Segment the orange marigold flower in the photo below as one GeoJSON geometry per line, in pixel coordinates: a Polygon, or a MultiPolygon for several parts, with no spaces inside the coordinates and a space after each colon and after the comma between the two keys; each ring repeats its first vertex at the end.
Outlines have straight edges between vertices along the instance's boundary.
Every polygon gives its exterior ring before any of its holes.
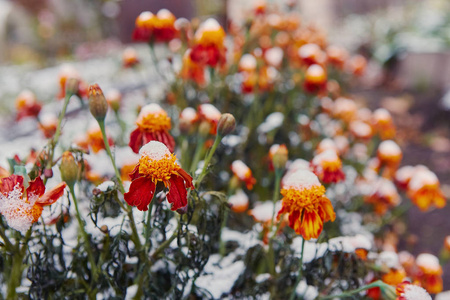
{"type": "Polygon", "coordinates": [[[187,49],[184,55],[183,56],[182,63],[182,67],[179,74],[182,79],[187,80],[191,80],[193,81],[200,86],[201,86],[205,85],[206,81],[205,76],[205,67],[202,65],[196,62],[191,59],[191,55],[192,49],[187,49]]]}
{"type": "Polygon", "coordinates": [[[138,57],[137,51],[133,48],[132,47],[128,47],[123,51],[122,56],[122,64],[124,68],[130,68],[136,66],[140,61],[138,57]]]}
{"type": "Polygon", "coordinates": [[[217,126],[220,119],[222,115],[218,109],[214,106],[212,104],[207,103],[199,105],[198,110],[198,116],[200,121],[204,121],[208,123],[210,126],[209,134],[216,134],[217,130],[217,126]]]}
{"type": "Polygon", "coordinates": [[[394,138],[396,132],[395,128],[391,114],[387,110],[383,108],[379,108],[373,112],[372,118],[373,118],[372,122],[376,132],[377,132],[382,140],[386,140],[394,138]]]}
{"type": "Polygon", "coordinates": [[[144,145],[151,141],[158,141],[166,145],[172,153],[175,147],[175,139],[170,135],[169,131],[171,128],[171,119],[163,109],[157,103],[153,103],[143,107],[140,112],[136,122],[137,128],[131,133],[130,138],[129,146],[135,153],[139,153],[139,149],[144,145]]]}
{"type": "Polygon", "coordinates": [[[24,233],[30,228],[33,223],[37,222],[42,213],[44,207],[52,204],[58,200],[63,195],[66,184],[64,181],[46,193],[44,184],[41,178],[38,177],[34,180],[29,182],[29,186],[25,190],[24,183],[24,179],[22,176],[14,175],[0,179],[0,212],[5,218],[9,227],[21,232],[24,233]]]}
{"type": "Polygon", "coordinates": [[[135,24],[135,28],[133,32],[133,39],[137,41],[140,41],[147,42],[150,40],[156,21],[156,16],[152,13],[148,11],[143,11],[136,19],[135,24]]]}
{"type": "Polygon", "coordinates": [[[229,197],[228,202],[231,206],[231,210],[234,212],[239,213],[245,212],[248,208],[249,204],[249,200],[247,195],[241,190],[239,190],[233,195],[229,197]]]}
{"type": "Polygon", "coordinates": [[[282,202],[282,207],[277,216],[279,216],[285,213],[289,213],[289,226],[294,229],[296,233],[302,235],[305,240],[309,240],[312,238],[318,238],[323,229],[323,223],[329,221],[334,221],[336,217],[333,207],[330,201],[325,195],[325,188],[320,184],[319,180],[315,174],[307,170],[300,170],[290,175],[287,179],[283,181],[283,187],[280,193],[283,195],[282,202]]]}
{"type": "Polygon", "coordinates": [[[398,166],[402,158],[402,152],[398,144],[391,140],[388,140],[381,142],[378,148],[377,152],[377,156],[379,159],[381,164],[390,167],[397,169],[398,166]]]}
{"type": "Polygon", "coordinates": [[[440,188],[440,184],[438,179],[436,175],[431,171],[426,169],[422,169],[416,172],[412,177],[409,182],[407,190],[407,193],[411,200],[420,210],[425,211],[429,209],[433,205],[439,208],[443,208],[446,204],[446,200],[440,188]]]}
{"type": "Polygon", "coordinates": [[[361,76],[365,73],[367,65],[367,61],[365,57],[361,55],[354,55],[349,61],[347,67],[348,71],[352,74],[356,76],[361,76]]]}
{"type": "MultiPolygon", "coordinates": [[[[102,133],[100,129],[101,128],[96,125],[95,125],[88,129],[85,141],[85,144],[82,141],[80,145],[81,147],[86,146],[90,146],[90,147],[94,153],[98,153],[100,150],[105,149],[105,145],[103,139],[102,133]]],[[[113,144],[112,138],[108,138],[108,142],[110,146],[111,145],[113,144]]]]}
{"type": "Polygon", "coordinates": [[[223,65],[225,62],[225,53],[226,49],[224,45],[225,36],[226,36],[225,32],[218,22],[214,19],[210,18],[201,24],[195,34],[194,39],[194,44],[191,51],[190,56],[193,61],[200,64],[204,65],[208,65],[212,67],[219,65],[223,65]]]}
{"type": "Polygon", "coordinates": [[[358,120],[355,120],[350,122],[349,127],[350,131],[355,138],[363,140],[369,140],[372,136],[373,132],[372,131],[372,127],[366,123],[362,121],[358,120]]]}
{"type": "Polygon", "coordinates": [[[327,58],[327,62],[339,69],[343,69],[345,63],[348,58],[348,53],[343,47],[335,46],[331,45],[333,46],[329,46],[326,50],[327,58]]]}
{"type": "Polygon", "coordinates": [[[439,259],[435,256],[431,254],[425,253],[421,253],[416,259],[416,263],[420,271],[418,275],[418,279],[423,287],[430,293],[435,294],[441,292],[443,289],[442,268],[439,263],[439,259]]]}
{"type": "Polygon", "coordinates": [[[403,282],[406,277],[406,273],[404,269],[401,267],[397,267],[399,268],[390,268],[389,271],[382,276],[382,281],[390,285],[394,285],[394,286],[403,282]]]}
{"type": "Polygon", "coordinates": [[[389,208],[397,206],[400,202],[400,197],[394,184],[390,180],[383,178],[379,178],[373,185],[371,193],[367,196],[365,200],[366,202],[374,205],[375,214],[376,213],[379,215],[383,215],[389,208]]]}
{"type": "Polygon", "coordinates": [[[327,80],[327,75],[325,70],[322,66],[317,64],[312,64],[314,65],[310,65],[306,71],[304,83],[304,88],[307,92],[314,93],[324,92],[326,90],[327,80]]]}
{"type": "Polygon", "coordinates": [[[82,81],[80,76],[76,69],[69,65],[64,65],[61,69],[58,75],[59,79],[60,91],[58,95],[58,99],[63,99],[66,93],[66,89],[69,88],[68,92],[71,92],[81,98],[86,98],[88,90],[86,83],[82,81]],[[69,86],[65,86],[68,84],[69,82],[69,86]]]}
{"type": "Polygon", "coordinates": [[[179,123],[179,127],[181,132],[186,134],[191,133],[192,133],[194,128],[194,124],[198,121],[199,118],[197,112],[194,108],[190,107],[186,107],[188,108],[183,109],[181,113],[180,112],[179,123]]]}
{"type": "Polygon", "coordinates": [[[38,102],[34,93],[28,90],[23,90],[18,96],[15,101],[16,110],[17,110],[16,120],[19,120],[25,117],[37,117],[42,107],[42,103],[38,102]]]}
{"type": "Polygon", "coordinates": [[[40,129],[46,138],[52,138],[55,133],[57,128],[58,122],[58,118],[53,114],[45,114],[40,117],[40,121],[38,125],[40,129]]]}
{"type": "Polygon", "coordinates": [[[251,54],[247,53],[247,54],[242,55],[238,65],[239,72],[245,71],[246,72],[252,72],[256,71],[257,65],[257,61],[255,57],[251,54]]]}
{"type": "Polygon", "coordinates": [[[355,119],[358,110],[356,104],[353,100],[341,97],[337,99],[336,99],[334,103],[333,111],[333,115],[337,118],[342,120],[347,123],[355,119]]]}
{"type": "Polygon", "coordinates": [[[313,171],[323,183],[336,183],[341,181],[345,179],[345,175],[342,169],[342,163],[336,151],[330,149],[323,152],[315,156],[311,162],[311,167],[313,171]]]}
{"type": "Polygon", "coordinates": [[[122,95],[119,90],[115,89],[110,89],[105,96],[108,104],[112,110],[116,112],[119,111],[121,105],[122,99],[122,95]]]}
{"type": "Polygon", "coordinates": [[[172,204],[171,210],[177,210],[181,213],[186,211],[187,207],[187,188],[194,188],[192,181],[192,177],[177,164],[176,157],[163,143],[156,141],[152,141],[142,147],[140,151],[140,159],[134,170],[130,175],[132,182],[130,186],[129,192],[124,194],[125,201],[131,206],[135,206],[142,211],[147,211],[150,203],[155,193],[161,191],[164,187],[168,189],[167,198],[168,202],[172,204]]]}
{"type": "Polygon", "coordinates": [[[279,145],[280,144],[275,144],[270,147],[269,152],[269,156],[270,162],[269,169],[272,170],[275,168],[280,169],[284,169],[288,160],[288,150],[285,144],[279,145]]]}
{"type": "Polygon", "coordinates": [[[310,43],[302,46],[298,49],[298,55],[304,64],[308,65],[309,66],[314,64],[318,64],[321,65],[325,62],[326,58],[325,54],[317,44],[310,43]]]}
{"type": "Polygon", "coordinates": [[[256,182],[256,179],[253,177],[252,172],[248,166],[242,161],[241,160],[237,160],[232,163],[231,168],[232,171],[234,175],[235,176],[246,184],[247,189],[251,190],[256,182]]]}
{"type": "Polygon", "coordinates": [[[446,251],[450,252],[450,235],[448,235],[447,237],[446,235],[444,242],[444,246],[446,250],[446,251]]]}
{"type": "Polygon", "coordinates": [[[407,281],[405,281],[397,285],[396,289],[397,299],[395,300],[432,300],[431,296],[428,293],[425,289],[417,285],[415,285],[407,281]]]}

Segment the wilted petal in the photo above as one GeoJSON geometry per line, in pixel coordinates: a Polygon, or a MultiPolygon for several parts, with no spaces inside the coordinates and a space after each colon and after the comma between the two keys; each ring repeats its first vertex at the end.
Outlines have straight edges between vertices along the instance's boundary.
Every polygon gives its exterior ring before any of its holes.
{"type": "Polygon", "coordinates": [[[153,197],[155,190],[155,184],[149,178],[145,177],[140,177],[132,181],[129,192],[124,194],[124,198],[127,203],[132,206],[136,206],[139,210],[143,211],[147,211],[150,203],[153,197]]]}
{"type": "Polygon", "coordinates": [[[43,196],[36,201],[36,203],[42,206],[45,206],[50,205],[54,203],[62,196],[63,196],[66,185],[66,183],[62,182],[52,189],[44,194],[43,196]]]}
{"type": "Polygon", "coordinates": [[[2,193],[7,196],[9,192],[13,191],[15,186],[18,184],[21,189],[23,194],[24,189],[23,182],[23,177],[21,176],[15,175],[11,175],[11,176],[4,178],[3,177],[0,181],[0,193],[2,193]]]}
{"type": "Polygon", "coordinates": [[[183,178],[179,176],[173,176],[170,180],[170,185],[169,192],[167,196],[167,198],[168,202],[172,204],[172,206],[171,210],[174,211],[184,207],[187,205],[187,191],[184,182],[183,178]]]}
{"type": "Polygon", "coordinates": [[[317,213],[318,212],[313,211],[309,212],[305,210],[303,214],[303,217],[301,229],[301,233],[305,240],[308,240],[312,238],[318,238],[323,228],[323,222],[322,220],[317,213]]]}
{"type": "Polygon", "coordinates": [[[29,197],[32,195],[30,194],[36,195],[39,197],[41,197],[45,192],[45,186],[41,178],[39,177],[37,177],[37,178],[29,182],[30,186],[26,189],[27,193],[27,197],[29,197]]]}

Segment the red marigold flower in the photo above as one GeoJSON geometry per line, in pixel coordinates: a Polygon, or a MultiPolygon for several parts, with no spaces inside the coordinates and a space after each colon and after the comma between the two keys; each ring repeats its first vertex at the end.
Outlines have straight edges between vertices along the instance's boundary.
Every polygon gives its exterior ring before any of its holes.
{"type": "Polygon", "coordinates": [[[352,74],[356,76],[361,76],[365,73],[367,65],[367,61],[365,57],[361,55],[354,55],[349,61],[347,67],[348,71],[352,74]]]}
{"type": "Polygon", "coordinates": [[[225,53],[226,49],[224,45],[224,41],[226,36],[225,32],[218,22],[214,19],[210,18],[201,24],[195,34],[194,39],[194,45],[190,54],[191,59],[195,62],[204,65],[208,65],[215,68],[218,64],[223,65],[225,62],[225,53]]]}
{"type": "Polygon", "coordinates": [[[64,181],[46,193],[44,184],[41,178],[39,177],[32,181],[30,181],[28,188],[25,189],[24,184],[24,179],[22,176],[14,175],[0,179],[0,212],[5,218],[9,227],[21,232],[24,233],[30,228],[33,223],[37,222],[42,213],[44,207],[52,204],[58,200],[63,195],[66,184],[64,181]]]}
{"type": "Polygon", "coordinates": [[[327,75],[325,70],[322,66],[317,64],[312,64],[314,65],[309,66],[307,70],[306,71],[304,85],[303,85],[305,90],[310,93],[317,93],[322,92],[326,90],[327,79],[327,75]]]}
{"type": "Polygon", "coordinates": [[[327,58],[327,62],[339,69],[342,70],[346,61],[348,58],[348,52],[342,47],[331,45],[333,46],[329,46],[326,50],[327,58]]]}
{"type": "Polygon", "coordinates": [[[136,122],[137,128],[131,133],[130,138],[129,146],[135,153],[139,153],[139,149],[144,145],[151,141],[158,141],[164,144],[169,148],[170,152],[173,152],[175,147],[175,139],[170,135],[169,131],[171,128],[171,119],[163,109],[157,103],[153,103],[143,107],[140,112],[136,122]]]}
{"type": "Polygon", "coordinates": [[[85,98],[88,92],[86,83],[82,81],[80,76],[78,72],[72,66],[68,65],[64,65],[61,69],[58,75],[59,77],[60,91],[58,95],[58,99],[63,99],[66,93],[66,89],[69,88],[69,91],[73,93],[81,98],[85,98]],[[69,82],[70,84],[68,87],[66,86],[69,82]]]}
{"type": "MultiPolygon", "coordinates": [[[[93,124],[87,131],[85,137],[78,137],[76,141],[75,142],[78,146],[86,150],[89,150],[89,145],[90,147],[94,153],[98,153],[100,150],[105,149],[105,145],[103,139],[102,133],[100,128],[97,124],[93,124]]],[[[114,144],[112,139],[108,137],[108,142],[110,146],[114,144]]]]}
{"type": "Polygon", "coordinates": [[[317,44],[310,43],[302,46],[298,49],[298,55],[302,61],[302,62],[308,66],[315,64],[317,64],[321,65],[325,62],[326,58],[325,54],[320,48],[317,44]]]}
{"type": "Polygon", "coordinates": [[[175,26],[176,17],[167,9],[160,9],[156,15],[153,31],[154,36],[156,41],[161,42],[169,42],[177,36],[178,32],[175,26]]]}
{"type": "Polygon", "coordinates": [[[45,114],[40,117],[40,121],[38,125],[39,128],[42,132],[46,138],[52,138],[55,133],[57,128],[58,122],[58,118],[53,114],[45,114]]]}
{"type": "Polygon", "coordinates": [[[412,176],[408,184],[407,193],[411,200],[420,210],[425,211],[429,209],[433,205],[439,208],[443,208],[446,204],[446,200],[440,187],[439,179],[437,177],[432,171],[425,169],[417,170],[418,167],[416,167],[416,173],[412,176]]]}
{"type": "Polygon", "coordinates": [[[156,191],[160,191],[163,187],[168,188],[167,198],[168,202],[172,204],[171,211],[179,210],[183,211],[187,205],[187,188],[194,188],[192,181],[192,177],[177,164],[176,157],[163,143],[156,141],[152,141],[142,147],[140,151],[140,159],[134,170],[130,175],[132,182],[130,186],[129,192],[124,194],[125,201],[131,206],[135,206],[142,211],[147,211],[150,203],[156,191]]]}
{"type": "Polygon", "coordinates": [[[342,163],[336,151],[330,149],[323,152],[315,156],[311,162],[311,167],[313,171],[323,183],[336,183],[341,181],[345,179],[345,175],[342,169],[342,163]]]}
{"type": "Polygon", "coordinates": [[[355,119],[358,110],[356,104],[353,100],[341,97],[334,101],[333,114],[336,118],[343,120],[344,122],[348,123],[355,119]]]}
{"type": "Polygon", "coordinates": [[[398,144],[391,140],[387,140],[382,142],[381,142],[379,146],[377,151],[377,155],[379,159],[381,164],[395,169],[396,170],[402,158],[402,153],[401,149],[398,145],[398,144]]]}
{"type": "Polygon", "coordinates": [[[394,184],[389,180],[384,178],[380,178],[373,184],[373,188],[370,194],[366,197],[365,201],[368,203],[373,204],[375,212],[379,215],[383,215],[389,208],[397,206],[400,202],[400,197],[394,184]]]}
{"type": "Polygon", "coordinates": [[[374,127],[376,131],[379,135],[382,140],[386,140],[394,138],[396,132],[395,128],[391,114],[387,110],[383,108],[379,108],[373,112],[372,119],[373,117],[372,122],[374,127]]]}
{"type": "Polygon", "coordinates": [[[241,190],[239,190],[233,195],[229,197],[228,202],[231,206],[231,210],[236,213],[240,213],[245,212],[248,208],[249,204],[249,200],[247,195],[241,190]]]}
{"type": "Polygon", "coordinates": [[[285,213],[289,213],[289,226],[294,229],[296,233],[302,235],[305,240],[309,240],[312,238],[318,238],[323,229],[323,223],[329,221],[334,221],[336,216],[332,205],[330,201],[325,195],[325,188],[320,184],[319,180],[315,174],[307,170],[299,170],[283,181],[283,186],[281,192],[283,196],[282,201],[282,207],[277,216],[279,216],[285,213]]]}
{"type": "Polygon", "coordinates": [[[204,104],[199,105],[198,110],[198,116],[200,120],[209,123],[210,127],[209,133],[212,134],[216,134],[217,130],[217,126],[220,119],[222,115],[218,109],[214,106],[212,104],[206,103],[204,104]]]}
{"type": "Polygon", "coordinates": [[[418,279],[423,287],[430,293],[435,294],[441,292],[443,289],[442,268],[437,257],[431,254],[427,253],[423,253],[416,257],[416,264],[420,270],[418,275],[418,279]]]}
{"type": "Polygon", "coordinates": [[[397,299],[395,300],[430,300],[432,299],[425,289],[417,285],[415,285],[407,281],[405,281],[397,285],[396,289],[397,299]]]}
{"type": "Polygon", "coordinates": [[[198,116],[197,112],[194,108],[190,107],[187,107],[181,111],[179,118],[179,128],[181,132],[185,134],[189,134],[193,132],[194,128],[194,124],[198,121],[198,116]]]}
{"type": "Polygon", "coordinates": [[[156,16],[152,13],[148,11],[143,11],[136,19],[135,24],[135,28],[133,32],[133,39],[137,41],[147,42],[150,40],[154,27],[156,20],[156,16]]]}
{"type": "Polygon", "coordinates": [[[202,65],[196,62],[191,59],[191,55],[192,49],[187,49],[184,55],[183,56],[182,63],[182,67],[179,74],[182,79],[186,80],[190,80],[194,81],[197,85],[202,86],[206,83],[205,74],[205,67],[202,65]]]}
{"type": "Polygon", "coordinates": [[[15,104],[17,112],[16,120],[19,120],[25,117],[31,116],[32,117],[37,117],[42,107],[41,103],[37,101],[35,94],[28,90],[23,90],[18,96],[15,101],[15,104]]]}
{"type": "Polygon", "coordinates": [[[122,56],[122,64],[124,68],[130,68],[135,66],[139,64],[140,62],[137,52],[134,48],[128,47],[123,51],[122,56]]]}
{"type": "Polygon", "coordinates": [[[256,179],[253,177],[252,172],[248,166],[243,162],[241,160],[237,160],[232,163],[231,168],[232,171],[235,176],[240,180],[244,182],[245,182],[247,189],[251,190],[256,182],[256,179]]]}

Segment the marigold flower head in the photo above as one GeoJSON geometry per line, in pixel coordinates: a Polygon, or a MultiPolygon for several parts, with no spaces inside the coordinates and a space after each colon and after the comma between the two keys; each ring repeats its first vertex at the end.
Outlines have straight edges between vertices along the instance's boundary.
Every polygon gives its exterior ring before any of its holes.
{"type": "Polygon", "coordinates": [[[318,154],[328,150],[333,150],[336,152],[338,152],[338,148],[334,140],[329,138],[324,138],[326,139],[321,140],[319,144],[317,145],[315,153],[318,154]]]}
{"type": "Polygon", "coordinates": [[[340,119],[347,123],[355,119],[358,110],[356,104],[353,100],[341,97],[337,98],[334,103],[333,114],[336,118],[340,119]]]}
{"type": "MultiPolygon", "coordinates": [[[[103,136],[100,127],[96,124],[94,124],[87,130],[85,139],[83,140],[79,140],[77,143],[79,146],[88,150],[89,148],[90,147],[94,153],[98,153],[100,150],[105,149],[105,145],[103,140],[103,136]]],[[[109,137],[108,140],[109,145],[113,145],[113,140],[109,137]]]]}
{"type": "Polygon", "coordinates": [[[17,97],[15,101],[16,110],[17,110],[16,120],[19,120],[25,117],[37,117],[42,107],[42,103],[38,102],[34,93],[28,90],[23,90],[17,97]]]}
{"type": "Polygon", "coordinates": [[[394,167],[396,168],[400,162],[402,158],[402,152],[398,144],[391,140],[387,140],[382,142],[381,142],[379,146],[377,151],[377,155],[380,160],[381,164],[389,166],[394,167]]]}
{"type": "Polygon", "coordinates": [[[326,88],[327,79],[327,75],[325,69],[321,66],[317,64],[311,64],[306,71],[304,85],[304,89],[309,92],[311,93],[315,93],[324,91],[326,88]]]}
{"type": "Polygon", "coordinates": [[[231,210],[234,212],[239,213],[245,212],[248,208],[249,204],[249,200],[247,195],[246,195],[244,191],[240,190],[233,195],[229,197],[228,202],[231,206],[231,210]]]}
{"type": "Polygon", "coordinates": [[[347,68],[350,73],[356,76],[361,76],[365,73],[367,65],[367,61],[365,57],[361,55],[356,55],[352,57],[351,57],[348,63],[347,68]]]}
{"type": "Polygon", "coordinates": [[[152,13],[148,11],[143,11],[136,19],[135,24],[135,28],[133,32],[133,39],[139,41],[147,42],[150,40],[154,27],[156,20],[156,16],[152,13]]]}
{"type": "Polygon", "coordinates": [[[87,88],[86,84],[82,81],[80,76],[78,72],[77,72],[75,68],[69,65],[64,65],[61,69],[58,75],[59,79],[60,91],[58,95],[58,99],[63,99],[67,93],[79,96],[81,98],[87,97],[87,88]]]}
{"type": "Polygon", "coordinates": [[[439,263],[439,259],[435,256],[431,254],[427,253],[423,253],[418,255],[416,259],[416,264],[420,270],[420,272],[418,275],[418,279],[423,287],[430,293],[435,294],[441,292],[443,288],[442,269],[439,263]]]}
{"type": "Polygon", "coordinates": [[[112,89],[108,91],[105,96],[108,104],[112,110],[116,112],[119,111],[121,105],[122,99],[122,95],[119,90],[115,89],[112,89]]]}
{"type": "Polygon", "coordinates": [[[187,188],[195,188],[192,184],[192,177],[181,168],[176,161],[176,156],[170,152],[168,148],[163,143],[156,141],[152,141],[140,148],[140,159],[134,170],[130,175],[132,182],[130,186],[129,192],[124,194],[125,201],[131,206],[135,206],[142,211],[146,211],[155,193],[163,189],[164,187],[168,189],[167,198],[168,202],[172,204],[171,210],[184,211],[187,205],[187,188]]]}
{"type": "Polygon", "coordinates": [[[317,64],[321,65],[325,62],[326,56],[325,54],[317,44],[310,43],[302,46],[298,49],[298,55],[304,64],[309,65],[317,64]]]}
{"type": "Polygon", "coordinates": [[[342,163],[336,151],[330,149],[316,155],[311,162],[311,167],[313,171],[323,183],[336,183],[341,181],[345,179],[345,175],[342,170],[342,163]]]}
{"type": "Polygon", "coordinates": [[[157,141],[161,142],[167,146],[172,153],[175,147],[175,142],[169,131],[171,128],[171,119],[163,109],[156,103],[145,105],[141,110],[136,121],[137,127],[130,135],[129,147],[136,153],[138,153],[141,147],[151,141],[157,141]]]}
{"type": "Polygon", "coordinates": [[[0,212],[5,218],[9,227],[21,232],[24,233],[31,227],[33,223],[37,222],[42,213],[44,207],[52,204],[58,200],[63,195],[66,184],[63,182],[58,185],[46,193],[44,184],[41,178],[38,177],[34,180],[29,182],[29,186],[25,190],[24,183],[24,179],[22,176],[14,175],[0,179],[0,212]]]}
{"type": "Polygon", "coordinates": [[[398,187],[402,190],[406,190],[408,186],[409,182],[415,173],[415,168],[416,167],[407,165],[402,167],[397,170],[394,176],[394,180],[397,186],[398,187]]]}
{"type": "Polygon", "coordinates": [[[181,111],[179,119],[179,123],[180,131],[183,133],[190,133],[192,132],[194,128],[194,124],[198,121],[199,118],[197,112],[194,108],[190,107],[187,107],[181,111]]]}
{"type": "Polygon", "coordinates": [[[372,128],[371,126],[364,122],[359,120],[355,120],[350,122],[349,127],[350,131],[355,138],[365,140],[367,140],[371,138],[373,133],[372,128]]]}
{"type": "Polygon", "coordinates": [[[396,289],[397,299],[395,300],[432,300],[431,296],[428,293],[425,289],[417,285],[415,285],[407,281],[405,281],[397,285],[396,289]]]}
{"type": "Polygon", "coordinates": [[[225,50],[224,41],[226,36],[225,32],[218,22],[214,19],[210,18],[201,24],[197,30],[194,37],[194,45],[190,54],[191,59],[195,62],[200,64],[207,65],[214,67],[218,64],[222,65],[225,61],[225,50]]]}
{"type": "Polygon", "coordinates": [[[283,49],[282,49],[279,47],[274,47],[266,50],[264,54],[264,58],[266,62],[268,65],[273,67],[278,68],[281,66],[283,59],[284,54],[283,49]]]}
{"type": "Polygon", "coordinates": [[[336,216],[330,200],[325,195],[325,188],[320,184],[319,180],[315,174],[307,170],[299,170],[291,175],[283,182],[283,186],[281,192],[283,196],[282,203],[282,207],[277,216],[279,216],[285,213],[289,213],[289,226],[294,229],[296,233],[302,235],[305,240],[313,238],[318,238],[323,229],[323,223],[329,221],[334,221],[336,216]]]}
{"type": "Polygon", "coordinates": [[[431,171],[426,169],[420,169],[422,170],[417,170],[410,180],[407,189],[407,193],[411,200],[420,210],[425,211],[429,209],[433,205],[439,208],[443,208],[446,204],[446,200],[440,188],[440,184],[438,179],[436,175],[431,171]]]}
{"type": "Polygon", "coordinates": [[[299,170],[310,170],[310,162],[302,159],[297,159],[287,164],[287,170],[281,181],[281,186],[285,185],[284,184],[284,181],[288,178],[293,174],[299,170]]]}
{"type": "Polygon", "coordinates": [[[269,156],[271,164],[272,167],[278,169],[284,169],[288,159],[288,150],[286,146],[287,145],[281,144],[283,145],[275,144],[270,147],[269,152],[269,156]]]}
{"type": "Polygon", "coordinates": [[[176,17],[167,9],[160,9],[156,15],[156,18],[154,24],[153,33],[156,41],[163,42],[168,42],[172,40],[177,36],[178,32],[175,26],[176,17]]]}
{"type": "Polygon", "coordinates": [[[257,61],[255,57],[251,54],[248,53],[243,55],[242,56],[239,62],[238,67],[240,72],[244,71],[247,72],[255,72],[257,67],[257,61]]]}
{"type": "Polygon", "coordinates": [[[248,166],[242,161],[241,160],[237,160],[232,163],[231,168],[232,171],[235,176],[246,184],[247,189],[251,190],[256,182],[256,179],[253,177],[252,172],[248,166]]]}
{"type": "Polygon", "coordinates": [[[94,84],[89,86],[89,108],[91,113],[97,121],[104,121],[105,118],[107,113],[108,108],[108,104],[102,90],[98,84],[94,84]]]}
{"type": "Polygon", "coordinates": [[[372,122],[374,127],[376,131],[379,135],[382,140],[386,140],[394,138],[396,132],[395,128],[391,114],[387,110],[383,108],[380,108],[374,111],[372,116],[373,118],[372,122]]]}
{"type": "Polygon", "coordinates": [[[407,275],[403,267],[399,267],[397,268],[390,268],[389,271],[382,276],[382,281],[390,285],[394,285],[394,286],[403,282],[407,275]]]}
{"type": "Polygon", "coordinates": [[[329,46],[326,50],[327,58],[327,62],[339,69],[343,69],[345,63],[348,58],[348,52],[342,47],[331,45],[333,46],[329,46]]]}
{"type": "Polygon", "coordinates": [[[384,178],[380,178],[373,184],[371,193],[366,197],[365,201],[374,205],[374,211],[379,215],[383,215],[389,208],[397,206],[400,202],[400,197],[394,184],[389,180],[384,178]]]}
{"type": "Polygon", "coordinates": [[[137,52],[134,48],[130,47],[126,47],[122,54],[122,64],[124,68],[131,68],[139,64],[140,62],[137,52]]]}
{"type": "Polygon", "coordinates": [[[41,116],[40,115],[39,125],[38,123],[39,128],[42,132],[46,138],[51,138],[55,134],[57,127],[58,123],[58,119],[54,114],[50,114],[48,113],[41,116]]]}

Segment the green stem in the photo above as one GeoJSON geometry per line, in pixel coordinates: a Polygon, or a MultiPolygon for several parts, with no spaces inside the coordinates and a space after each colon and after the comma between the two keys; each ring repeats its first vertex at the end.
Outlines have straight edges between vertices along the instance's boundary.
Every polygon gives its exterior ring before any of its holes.
{"type": "Polygon", "coordinates": [[[305,239],[303,238],[302,242],[300,259],[299,266],[299,270],[298,274],[297,279],[293,287],[289,300],[293,300],[295,297],[296,293],[296,289],[299,283],[303,276],[303,259],[304,253],[305,239]]]}
{"type": "Polygon", "coordinates": [[[151,215],[153,204],[155,200],[156,196],[156,192],[152,200],[151,200],[148,211],[146,224],[145,239],[145,243],[146,253],[148,252],[150,243],[151,222],[151,215]]]}
{"type": "Polygon", "coordinates": [[[88,235],[86,231],[85,230],[84,223],[81,217],[81,215],[78,207],[78,203],[74,190],[74,185],[70,185],[69,188],[73,201],[76,211],[76,215],[79,225],[81,233],[83,237],[86,249],[88,256],[89,263],[91,264],[91,269],[94,281],[94,285],[98,278],[98,274],[97,265],[96,266],[94,255],[93,256],[90,240],[88,235]]]}
{"type": "Polygon", "coordinates": [[[196,181],[195,185],[198,187],[206,175],[206,172],[209,164],[216,150],[222,139],[222,136],[219,134],[217,134],[213,145],[209,151],[204,161],[204,163],[202,171],[196,181]]]}
{"type": "Polygon", "coordinates": [[[121,144],[124,144],[124,138],[126,130],[126,124],[121,118],[118,110],[114,110],[115,118],[116,116],[117,122],[118,122],[121,129],[121,131],[120,135],[119,140],[121,144]]]}
{"type": "Polygon", "coordinates": [[[176,230],[175,230],[173,234],[156,249],[152,255],[152,260],[156,260],[163,250],[167,248],[171,243],[178,235],[178,230],[180,226],[180,222],[176,230]]]}
{"type": "Polygon", "coordinates": [[[197,140],[197,144],[193,159],[190,166],[190,170],[192,174],[194,174],[196,170],[199,160],[200,162],[201,154],[202,154],[205,141],[205,139],[203,136],[199,135],[197,140]]]}
{"type": "Polygon", "coordinates": [[[6,299],[17,299],[17,294],[16,289],[20,286],[22,278],[22,273],[25,266],[23,262],[28,244],[29,238],[30,240],[32,229],[31,231],[31,227],[27,232],[25,237],[24,242],[21,249],[19,244],[16,245],[16,250],[13,255],[12,260],[12,268],[9,276],[6,299]]]}
{"type": "MultiPolygon", "coordinates": [[[[226,225],[228,218],[229,213],[229,209],[227,208],[225,208],[225,210],[223,218],[220,229],[220,236],[221,237],[222,232],[224,228],[226,225]]],[[[219,246],[219,254],[222,256],[220,257],[224,257],[225,253],[225,244],[222,238],[220,238],[220,239],[219,246]]]]}
{"type": "Polygon", "coordinates": [[[351,296],[359,293],[368,289],[377,287],[382,289],[388,291],[392,290],[394,288],[380,280],[376,280],[378,281],[372,282],[372,283],[354,290],[353,290],[336,295],[322,296],[320,296],[316,299],[321,300],[350,297],[351,296]]]}
{"type": "Polygon", "coordinates": [[[2,238],[5,244],[6,250],[8,251],[12,251],[14,248],[14,246],[9,239],[6,234],[4,230],[3,224],[1,224],[0,229],[0,235],[2,238]]]}

